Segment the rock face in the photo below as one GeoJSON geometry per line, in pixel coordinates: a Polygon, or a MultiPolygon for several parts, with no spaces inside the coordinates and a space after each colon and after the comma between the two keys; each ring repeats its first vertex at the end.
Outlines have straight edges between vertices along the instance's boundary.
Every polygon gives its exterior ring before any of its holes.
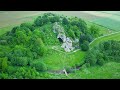
{"type": "Polygon", "coordinates": [[[64,31],[63,27],[61,27],[56,21],[53,26],[53,32],[58,34],[61,33],[65,34],[64,31]]]}
{"type": "Polygon", "coordinates": [[[74,48],[72,46],[72,41],[69,37],[65,37],[67,36],[65,35],[63,27],[62,27],[56,22],[53,26],[53,32],[56,33],[57,33],[57,38],[62,40],[63,43],[61,47],[64,48],[65,51],[68,52],[72,51],[74,48]]]}

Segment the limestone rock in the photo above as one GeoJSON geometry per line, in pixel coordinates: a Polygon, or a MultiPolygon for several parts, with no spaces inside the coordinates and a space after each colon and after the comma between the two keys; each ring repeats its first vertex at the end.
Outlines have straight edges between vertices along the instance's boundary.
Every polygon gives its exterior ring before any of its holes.
{"type": "Polygon", "coordinates": [[[63,27],[62,27],[56,22],[53,26],[53,32],[56,33],[57,33],[57,38],[62,40],[63,42],[62,46],[60,47],[64,48],[65,51],[68,52],[72,51],[74,48],[72,46],[72,41],[69,37],[65,37],[67,36],[65,35],[63,27]]]}

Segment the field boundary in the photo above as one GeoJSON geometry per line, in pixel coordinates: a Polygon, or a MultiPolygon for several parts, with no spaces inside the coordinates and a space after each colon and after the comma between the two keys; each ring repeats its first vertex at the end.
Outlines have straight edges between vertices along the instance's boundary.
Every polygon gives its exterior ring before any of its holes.
{"type": "Polygon", "coordinates": [[[90,43],[89,42],[89,46],[98,39],[102,38],[113,35],[119,33],[120,33],[120,31],[118,32],[117,32],[106,35],[96,38],[90,43]]]}

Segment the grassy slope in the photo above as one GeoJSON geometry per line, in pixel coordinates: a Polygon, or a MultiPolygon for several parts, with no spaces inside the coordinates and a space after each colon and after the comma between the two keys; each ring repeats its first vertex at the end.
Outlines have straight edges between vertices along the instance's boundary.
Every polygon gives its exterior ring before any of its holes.
{"type": "Polygon", "coordinates": [[[101,37],[95,40],[90,44],[90,48],[91,48],[100,43],[101,42],[109,40],[115,40],[120,41],[120,32],[113,34],[107,36],[101,37]]]}
{"type": "MultiPolygon", "coordinates": [[[[91,21],[97,24],[102,25],[116,31],[119,31],[120,29],[120,23],[119,25],[120,21],[118,21],[114,19],[108,18],[101,18],[99,19],[98,19],[91,21]]],[[[120,17],[119,16],[119,18],[120,18],[120,17]]]]}
{"type": "Polygon", "coordinates": [[[86,68],[86,67],[80,70],[79,70],[74,73],[72,73],[68,74],[68,78],[65,74],[51,73],[49,72],[41,73],[41,77],[39,78],[43,77],[41,78],[52,79],[120,79],[120,68],[119,70],[120,66],[120,63],[114,62],[110,62],[108,63],[107,63],[102,66],[97,66],[86,68]]]}
{"type": "Polygon", "coordinates": [[[119,70],[120,66],[120,63],[113,62],[109,62],[109,63],[104,64],[106,65],[101,66],[97,66],[88,68],[84,68],[83,70],[78,71],[75,73],[70,74],[69,77],[74,78],[90,79],[120,79],[120,68],[119,70]]]}
{"type": "Polygon", "coordinates": [[[52,70],[62,70],[64,67],[69,66],[75,66],[75,64],[81,64],[84,62],[82,61],[85,55],[85,52],[80,51],[80,50],[74,53],[67,53],[61,52],[51,49],[50,51],[50,55],[49,55],[45,57],[43,57],[44,62],[47,64],[51,71],[52,70]]]}

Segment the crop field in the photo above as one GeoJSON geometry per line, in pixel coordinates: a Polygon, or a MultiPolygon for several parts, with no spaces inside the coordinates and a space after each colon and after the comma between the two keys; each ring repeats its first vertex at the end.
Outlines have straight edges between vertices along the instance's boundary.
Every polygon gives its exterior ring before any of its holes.
{"type": "Polygon", "coordinates": [[[31,22],[35,19],[34,18],[46,12],[50,12],[62,15],[69,16],[67,17],[71,16],[75,16],[81,18],[85,20],[87,20],[94,23],[104,26],[110,29],[118,31],[119,29],[120,31],[120,26],[119,24],[120,20],[120,16],[118,16],[120,13],[120,12],[112,12],[108,13],[108,11],[104,12],[106,11],[103,12],[97,11],[92,12],[92,11],[67,11],[68,12],[64,11],[0,11],[0,32],[4,27],[15,26],[27,21],[30,22],[31,22]]]}
{"type": "Polygon", "coordinates": [[[100,12],[96,11],[98,12],[87,12],[85,13],[92,14],[93,15],[103,17],[101,18],[98,17],[97,19],[95,19],[92,20],[90,21],[100,25],[104,26],[112,30],[119,31],[120,29],[120,12],[108,12],[110,11],[104,12],[106,11],[102,12],[100,12]]]}

